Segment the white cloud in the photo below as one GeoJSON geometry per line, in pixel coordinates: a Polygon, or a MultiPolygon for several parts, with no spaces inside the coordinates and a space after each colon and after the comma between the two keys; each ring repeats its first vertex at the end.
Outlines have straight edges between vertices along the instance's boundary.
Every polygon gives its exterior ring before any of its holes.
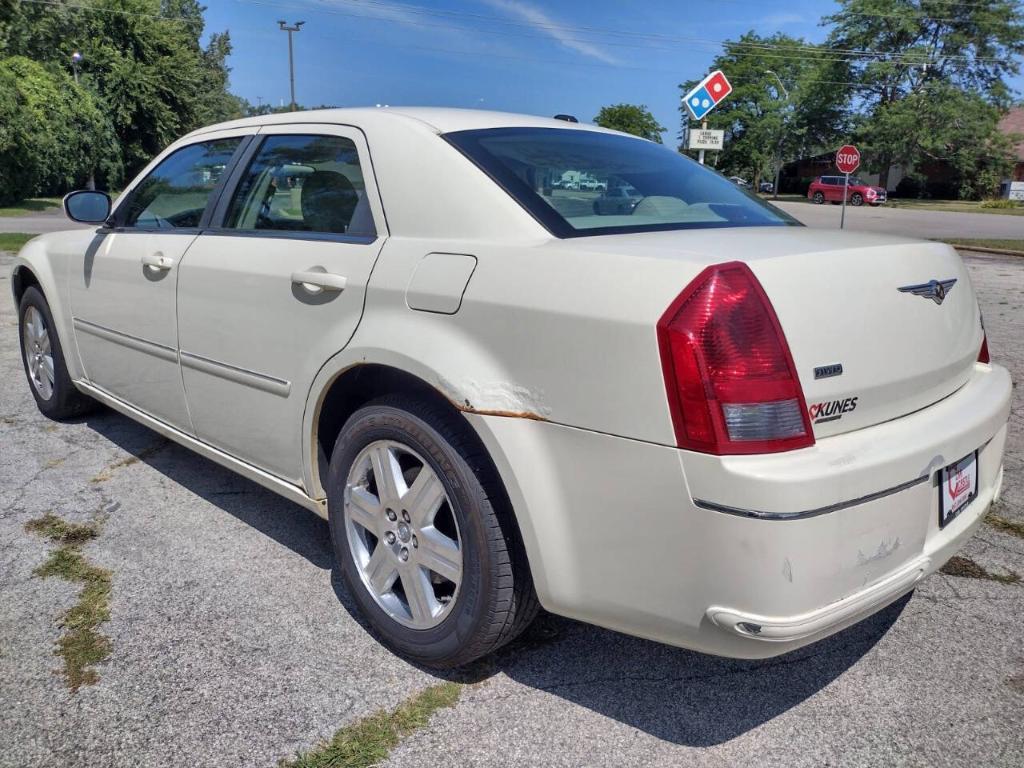
{"type": "Polygon", "coordinates": [[[523,20],[535,29],[557,41],[565,47],[587,56],[606,63],[615,64],[619,63],[617,59],[597,45],[575,39],[569,30],[564,29],[564,26],[541,10],[520,0],[483,0],[486,4],[505,13],[510,16],[523,20]]]}

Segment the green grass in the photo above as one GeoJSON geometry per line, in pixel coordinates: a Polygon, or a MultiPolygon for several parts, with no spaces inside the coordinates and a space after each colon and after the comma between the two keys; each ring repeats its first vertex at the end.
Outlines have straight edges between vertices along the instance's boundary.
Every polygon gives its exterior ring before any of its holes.
{"type": "Polygon", "coordinates": [[[62,200],[61,198],[30,198],[5,207],[0,207],[0,217],[12,217],[28,215],[45,211],[60,207],[62,200]]]}
{"type": "Polygon", "coordinates": [[[454,706],[461,693],[462,687],[459,683],[447,682],[430,687],[409,699],[391,712],[378,711],[338,731],[330,741],[308,752],[299,754],[292,760],[282,760],[279,764],[280,768],[367,768],[380,764],[402,740],[428,723],[431,716],[438,710],[454,706]]]}
{"type": "Polygon", "coordinates": [[[972,238],[949,238],[941,241],[952,245],[966,248],[975,247],[991,248],[1003,250],[1017,251],[1024,252],[1024,239],[994,239],[972,238]]]}
{"type": "Polygon", "coordinates": [[[999,574],[991,572],[969,558],[961,556],[954,556],[939,570],[943,574],[965,578],[990,580],[1005,584],[1016,584],[1021,582],[1020,575],[1012,571],[1005,574],[999,574]]]}
{"type": "Polygon", "coordinates": [[[34,234],[16,233],[6,233],[0,232],[0,251],[17,251],[29,240],[38,235],[34,234]]]}
{"type": "Polygon", "coordinates": [[[61,656],[64,662],[63,676],[71,692],[77,692],[81,686],[95,684],[100,678],[93,667],[106,659],[111,651],[111,641],[96,630],[110,618],[109,600],[111,589],[111,572],[91,564],[80,552],[81,547],[98,536],[102,523],[98,520],[90,524],[77,524],[68,522],[50,513],[27,523],[25,527],[27,531],[41,535],[60,546],[50,554],[47,560],[34,571],[34,575],[41,577],[56,577],[83,586],[78,600],[58,621],[64,631],[57,643],[55,654],[61,656]]]}
{"type": "Polygon", "coordinates": [[[1024,538],[1024,522],[1008,519],[992,512],[989,512],[985,519],[987,523],[998,530],[1015,536],[1019,538],[1024,538]]]}
{"type": "Polygon", "coordinates": [[[984,213],[998,215],[1012,215],[1019,216],[1024,215],[1024,205],[1020,204],[1009,207],[986,205],[987,201],[938,200],[896,199],[889,198],[888,203],[891,207],[911,209],[956,212],[984,213]]]}

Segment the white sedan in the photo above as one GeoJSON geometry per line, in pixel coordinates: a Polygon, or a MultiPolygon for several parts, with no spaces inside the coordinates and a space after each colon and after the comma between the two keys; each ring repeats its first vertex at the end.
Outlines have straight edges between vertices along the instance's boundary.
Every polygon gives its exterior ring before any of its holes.
{"type": "Polygon", "coordinates": [[[277,114],[204,128],[177,141],[145,168],[113,205],[102,192],[75,192],[64,200],[69,217],[94,227],[39,237],[23,247],[12,272],[24,361],[32,392],[43,414],[60,420],[102,403],[328,518],[339,567],[355,600],[385,643],[422,664],[464,665],[516,637],[539,609],[704,652],[750,658],[780,654],[835,632],[895,600],[944,563],[972,533],[1000,491],[1011,385],[1007,370],[990,363],[980,312],[965,267],[950,246],[888,236],[811,230],[688,159],[654,143],[590,126],[517,115],[455,110],[390,108],[277,114]],[[568,173],[635,190],[636,206],[605,212],[556,183],[568,173]]]}

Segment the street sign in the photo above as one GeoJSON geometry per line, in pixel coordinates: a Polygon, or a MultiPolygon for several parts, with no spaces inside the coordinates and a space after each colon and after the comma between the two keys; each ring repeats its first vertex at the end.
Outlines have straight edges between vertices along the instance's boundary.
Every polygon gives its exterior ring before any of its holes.
{"type": "Polygon", "coordinates": [[[859,167],[861,159],[859,150],[854,145],[844,145],[837,153],[835,159],[835,164],[840,172],[846,174],[854,173],[859,167]]]}
{"type": "Polygon", "coordinates": [[[689,132],[689,139],[688,148],[692,150],[696,149],[701,150],[722,150],[724,146],[724,130],[692,129],[689,132]]]}
{"type": "Polygon", "coordinates": [[[684,102],[688,110],[695,120],[701,120],[732,91],[732,86],[720,70],[716,70],[707,76],[684,97],[684,102]]]}

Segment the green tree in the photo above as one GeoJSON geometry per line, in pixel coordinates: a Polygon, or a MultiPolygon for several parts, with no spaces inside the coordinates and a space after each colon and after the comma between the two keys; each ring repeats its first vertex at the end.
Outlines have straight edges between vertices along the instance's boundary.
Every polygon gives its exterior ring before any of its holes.
{"type": "Polygon", "coordinates": [[[103,110],[91,93],[75,84],[71,76],[62,71],[49,69],[24,57],[10,57],[0,60],[0,200],[8,202],[45,192],[64,191],[80,184],[95,173],[103,179],[121,176],[120,160],[112,127],[103,110]]]}
{"type": "Polygon", "coordinates": [[[128,175],[137,171],[165,146],[184,133],[211,122],[242,116],[242,103],[227,92],[229,71],[225,63],[232,47],[227,33],[212,35],[205,49],[200,42],[204,30],[203,9],[195,0],[79,0],[71,6],[16,2],[12,21],[1,30],[0,49],[6,55],[20,55],[66,71],[74,50],[82,54],[80,83],[94,94],[111,120],[120,148],[120,159],[128,175]]]}
{"type": "Polygon", "coordinates": [[[860,106],[868,117],[862,122],[867,162],[880,171],[882,185],[887,183],[890,164],[919,165],[935,159],[949,160],[965,176],[962,189],[978,188],[977,180],[970,180],[971,169],[988,166],[983,154],[998,148],[999,140],[994,136],[998,115],[985,107],[1008,108],[1012,95],[1005,78],[1020,73],[1020,57],[1024,52],[1024,10],[1016,0],[985,0],[952,4],[949,0],[839,0],[840,9],[823,21],[834,26],[827,42],[835,54],[851,60],[851,79],[858,83],[857,94],[860,106]],[[956,121],[953,135],[943,128],[944,143],[939,147],[934,130],[941,129],[936,112],[956,121]],[[962,143],[973,136],[977,156],[968,160],[971,150],[962,143]],[[977,110],[976,114],[962,115],[956,111],[957,106],[977,110]],[[986,124],[992,129],[984,135],[977,133],[986,124]],[[922,119],[914,120],[915,110],[921,110],[922,119]]]}
{"type": "Polygon", "coordinates": [[[662,143],[661,133],[667,129],[660,125],[646,106],[622,103],[614,105],[605,106],[600,109],[599,113],[594,119],[594,123],[605,128],[626,132],[658,143],[662,143]]]}
{"type": "MultiPolygon", "coordinates": [[[[708,115],[709,128],[725,130],[725,145],[715,164],[725,172],[750,178],[756,183],[773,174],[776,163],[821,151],[846,132],[848,124],[847,64],[843,59],[828,55],[824,49],[780,33],[764,37],[749,31],[737,40],[724,43],[723,53],[715,58],[709,69],[721,69],[733,85],[733,92],[708,115]]],[[[685,106],[681,105],[683,138],[685,142],[692,120],[685,106]]],[[[681,93],[686,93],[699,81],[693,80],[680,85],[681,93]]]]}

